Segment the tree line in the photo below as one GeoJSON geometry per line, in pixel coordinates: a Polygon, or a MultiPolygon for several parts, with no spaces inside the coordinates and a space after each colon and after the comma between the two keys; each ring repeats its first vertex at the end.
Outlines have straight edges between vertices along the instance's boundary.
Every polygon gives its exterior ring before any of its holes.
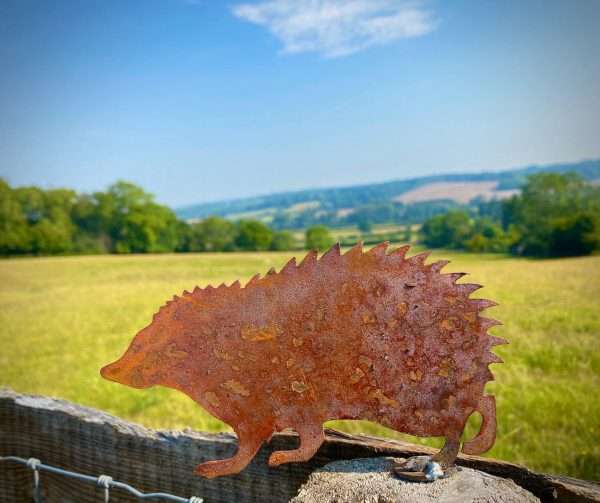
{"type": "MultiPolygon", "coordinates": [[[[156,202],[152,196],[136,185],[122,181],[112,184],[106,191],[86,194],[66,189],[43,190],[37,187],[11,187],[0,178],[0,256],[68,254],[192,252],[291,250],[301,248],[325,250],[335,242],[326,225],[313,225],[307,229],[303,240],[288,230],[277,230],[260,221],[246,220],[235,222],[215,216],[191,223],[178,219],[171,209],[156,202]]],[[[425,246],[467,250],[474,252],[497,252],[542,257],[585,255],[600,249],[600,188],[587,183],[577,174],[540,173],[529,176],[520,194],[503,201],[481,201],[475,206],[453,209],[427,219],[421,227],[420,240],[425,246]]],[[[370,233],[373,224],[379,221],[379,214],[357,211],[356,220],[362,234],[342,239],[342,245],[350,245],[362,238],[368,244],[375,240],[411,241],[411,225],[405,225],[404,231],[393,232],[388,235],[370,233]]]]}
{"type": "MultiPolygon", "coordinates": [[[[171,209],[156,202],[153,196],[134,184],[120,181],[110,186],[106,191],[84,194],[66,189],[43,190],[37,187],[11,187],[0,178],[0,255],[31,255],[182,252],[251,250],[292,250],[301,245],[290,231],[275,231],[260,221],[244,220],[235,223],[219,217],[210,217],[196,223],[188,223],[177,218],[171,209]]],[[[327,229],[317,226],[307,230],[305,240],[306,246],[323,249],[334,243],[327,229]]]]}
{"type": "Polygon", "coordinates": [[[520,194],[505,200],[480,203],[475,214],[465,209],[453,210],[426,220],[421,228],[422,241],[426,246],[459,249],[475,252],[508,252],[516,255],[540,257],[554,257],[588,255],[600,249],[600,188],[587,183],[577,174],[540,173],[529,176],[520,194]]]}

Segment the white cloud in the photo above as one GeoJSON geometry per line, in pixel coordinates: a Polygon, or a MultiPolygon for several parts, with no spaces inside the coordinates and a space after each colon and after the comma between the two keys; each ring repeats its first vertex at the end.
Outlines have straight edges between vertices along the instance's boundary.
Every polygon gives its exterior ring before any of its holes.
{"type": "Polygon", "coordinates": [[[283,42],[283,53],[318,52],[330,58],[344,56],[377,45],[382,45],[400,39],[425,35],[435,29],[436,24],[431,12],[424,8],[421,2],[401,0],[268,0],[253,4],[247,3],[236,5],[232,8],[233,14],[239,18],[258,25],[264,26],[283,42]]]}

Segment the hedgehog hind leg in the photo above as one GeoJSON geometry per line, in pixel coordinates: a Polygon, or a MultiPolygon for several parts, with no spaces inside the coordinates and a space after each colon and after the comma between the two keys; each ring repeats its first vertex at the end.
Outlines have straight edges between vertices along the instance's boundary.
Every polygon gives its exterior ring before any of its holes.
{"type": "Polygon", "coordinates": [[[239,429],[236,432],[238,436],[238,448],[233,457],[217,460],[209,461],[201,464],[196,467],[194,472],[206,478],[211,478],[238,473],[246,467],[254,457],[262,445],[263,442],[268,439],[272,432],[271,430],[267,431],[239,429]]]}
{"type": "Polygon", "coordinates": [[[443,469],[446,469],[453,466],[459,451],[460,447],[460,440],[459,436],[446,436],[444,445],[439,452],[434,455],[431,459],[436,462],[440,464],[443,469]]]}
{"type": "Polygon", "coordinates": [[[422,482],[429,482],[452,475],[455,471],[454,462],[458,454],[460,446],[460,435],[447,435],[445,438],[445,444],[439,452],[432,456],[413,456],[407,459],[400,460],[395,463],[392,469],[399,477],[408,480],[422,482]]]}
{"type": "Polygon", "coordinates": [[[285,463],[296,462],[301,462],[308,461],[318,450],[325,439],[322,424],[314,426],[305,425],[295,429],[300,437],[300,445],[297,449],[282,451],[276,451],[271,454],[268,461],[269,466],[274,467],[285,463]]]}

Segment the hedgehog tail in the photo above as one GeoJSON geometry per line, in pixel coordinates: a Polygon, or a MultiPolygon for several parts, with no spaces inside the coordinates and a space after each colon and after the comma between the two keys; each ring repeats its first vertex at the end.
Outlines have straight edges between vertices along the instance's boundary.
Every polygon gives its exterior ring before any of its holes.
{"type": "Polygon", "coordinates": [[[495,397],[491,395],[485,395],[481,397],[475,410],[479,412],[482,416],[482,422],[480,430],[474,438],[465,442],[462,447],[462,452],[466,454],[470,454],[474,455],[483,453],[490,449],[494,443],[496,434],[496,414],[495,397]]]}

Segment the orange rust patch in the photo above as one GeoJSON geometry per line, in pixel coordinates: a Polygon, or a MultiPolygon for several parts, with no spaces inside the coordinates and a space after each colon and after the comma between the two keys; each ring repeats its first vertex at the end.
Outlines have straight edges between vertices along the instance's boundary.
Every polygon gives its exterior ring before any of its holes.
{"type": "Polygon", "coordinates": [[[450,317],[452,318],[444,319],[440,324],[441,328],[445,330],[450,331],[455,330],[457,327],[457,322],[458,320],[454,317],[450,317]]]}
{"type": "Polygon", "coordinates": [[[291,389],[295,392],[301,394],[308,390],[308,386],[304,382],[298,381],[293,381],[291,384],[291,389]]]}
{"type": "Polygon", "coordinates": [[[286,366],[287,368],[291,368],[295,363],[295,359],[293,358],[289,358],[286,362],[286,366]]]}
{"type": "Polygon", "coordinates": [[[398,324],[398,320],[395,318],[390,318],[386,323],[386,328],[388,329],[392,329],[398,324]]]}
{"type": "Polygon", "coordinates": [[[179,349],[178,350],[176,345],[174,344],[170,344],[167,348],[165,355],[168,357],[178,359],[182,359],[187,357],[188,353],[185,351],[179,349]]]}
{"type": "Polygon", "coordinates": [[[292,340],[294,348],[295,347],[299,347],[303,345],[304,344],[304,340],[301,338],[293,338],[292,340]]]}
{"type": "Polygon", "coordinates": [[[453,363],[452,359],[448,358],[445,358],[441,363],[439,368],[438,373],[439,376],[447,378],[450,374],[453,369],[453,363]]]}
{"type": "Polygon", "coordinates": [[[366,356],[362,355],[360,355],[358,359],[360,365],[362,365],[366,367],[371,367],[371,366],[373,363],[372,359],[366,356]]]}
{"type": "Polygon", "coordinates": [[[277,326],[272,323],[263,327],[243,326],[241,329],[241,337],[245,340],[255,342],[271,340],[275,339],[278,335],[277,326]]]}
{"type": "Polygon", "coordinates": [[[381,389],[377,388],[375,389],[371,389],[368,394],[369,398],[378,400],[380,404],[392,407],[398,407],[400,403],[396,400],[392,399],[385,395],[381,389]]]}
{"type": "Polygon", "coordinates": [[[217,395],[214,392],[210,391],[204,394],[206,401],[211,405],[215,407],[219,407],[220,406],[220,402],[217,395]]]}
{"type": "Polygon", "coordinates": [[[402,302],[397,305],[396,309],[398,316],[403,317],[405,316],[408,310],[408,305],[406,302],[402,302]]]}
{"type": "Polygon", "coordinates": [[[239,381],[231,379],[221,384],[221,386],[231,391],[232,392],[245,397],[248,397],[250,394],[249,390],[242,385],[239,381]]]}
{"type": "Polygon", "coordinates": [[[280,362],[280,360],[278,356],[276,356],[272,358],[271,361],[274,364],[279,364],[280,362]]]}
{"type": "Polygon", "coordinates": [[[372,312],[366,312],[362,314],[362,319],[364,324],[371,324],[375,323],[376,319],[372,312]]]}
{"type": "Polygon", "coordinates": [[[229,361],[233,360],[232,356],[226,352],[216,347],[213,350],[213,354],[219,359],[229,361]]]}
{"type": "Polygon", "coordinates": [[[476,313],[471,311],[472,312],[467,312],[462,315],[463,319],[471,323],[473,323],[475,322],[477,318],[477,314],[476,313]]]}
{"type": "Polygon", "coordinates": [[[357,383],[365,374],[360,368],[356,368],[352,375],[351,374],[350,381],[352,383],[357,383]]]}
{"type": "Polygon", "coordinates": [[[414,381],[420,382],[422,378],[422,371],[419,369],[415,369],[417,370],[411,370],[409,374],[410,379],[414,381]]]}

